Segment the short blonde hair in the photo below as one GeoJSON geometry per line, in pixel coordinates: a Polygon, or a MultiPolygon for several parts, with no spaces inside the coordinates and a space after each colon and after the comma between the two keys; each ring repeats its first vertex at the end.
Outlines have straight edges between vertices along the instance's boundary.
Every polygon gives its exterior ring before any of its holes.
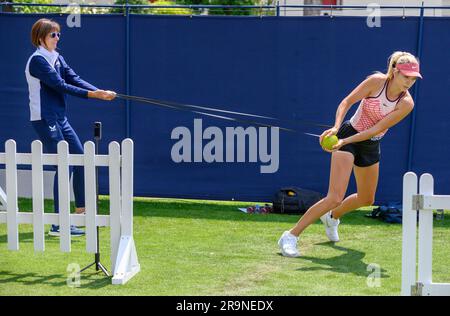
{"type": "Polygon", "coordinates": [[[48,19],[43,18],[35,22],[32,28],[31,33],[31,40],[32,44],[36,47],[38,47],[41,45],[40,40],[44,41],[46,36],[53,31],[60,32],[60,26],[58,23],[48,19]]]}
{"type": "Polygon", "coordinates": [[[411,63],[415,63],[419,64],[418,58],[408,52],[398,51],[396,51],[389,57],[388,62],[388,69],[387,74],[386,74],[389,80],[393,78],[394,69],[397,64],[411,63]]]}

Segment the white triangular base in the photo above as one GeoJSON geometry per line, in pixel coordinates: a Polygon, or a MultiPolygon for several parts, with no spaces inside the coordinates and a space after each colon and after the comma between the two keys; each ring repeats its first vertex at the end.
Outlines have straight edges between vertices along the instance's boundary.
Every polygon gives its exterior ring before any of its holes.
{"type": "Polygon", "coordinates": [[[114,274],[112,280],[112,284],[124,284],[140,271],[140,266],[138,262],[137,254],[133,238],[132,236],[121,236],[119,246],[117,257],[115,261],[115,269],[114,274]]]}
{"type": "Polygon", "coordinates": [[[5,193],[1,187],[0,188],[0,210],[5,211],[7,206],[7,197],[5,193]]]}

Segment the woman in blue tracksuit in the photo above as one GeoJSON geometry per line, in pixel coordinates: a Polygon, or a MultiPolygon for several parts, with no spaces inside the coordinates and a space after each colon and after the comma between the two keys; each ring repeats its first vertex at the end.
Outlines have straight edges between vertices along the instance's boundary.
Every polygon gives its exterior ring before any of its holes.
{"type": "MultiPolygon", "coordinates": [[[[57,143],[63,139],[69,143],[69,153],[74,154],[83,154],[83,147],[77,135],[69,123],[66,114],[66,94],[84,98],[95,98],[105,100],[114,100],[116,92],[101,90],[81,79],[68,65],[63,58],[56,50],[60,35],[60,28],[59,24],[48,19],[40,19],[33,26],[31,32],[31,42],[37,49],[28,60],[25,72],[29,90],[31,122],[44,147],[44,151],[48,153],[57,153],[57,143]]],[[[84,213],[85,202],[84,189],[84,174],[83,167],[73,167],[73,183],[76,209],[76,213],[84,213]]],[[[56,172],[54,184],[54,209],[58,214],[58,185],[56,172]]],[[[72,225],[71,230],[72,237],[84,235],[84,231],[72,225]]],[[[48,235],[59,236],[59,226],[53,225],[48,235]]]]}

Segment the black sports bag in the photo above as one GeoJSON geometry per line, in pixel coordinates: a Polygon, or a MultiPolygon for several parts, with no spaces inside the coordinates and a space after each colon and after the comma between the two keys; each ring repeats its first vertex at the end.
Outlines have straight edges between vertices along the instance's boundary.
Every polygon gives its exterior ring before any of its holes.
{"type": "Polygon", "coordinates": [[[273,199],[273,213],[290,214],[303,214],[313,205],[323,198],[322,194],[313,191],[301,189],[296,187],[285,187],[276,192],[273,199]]]}

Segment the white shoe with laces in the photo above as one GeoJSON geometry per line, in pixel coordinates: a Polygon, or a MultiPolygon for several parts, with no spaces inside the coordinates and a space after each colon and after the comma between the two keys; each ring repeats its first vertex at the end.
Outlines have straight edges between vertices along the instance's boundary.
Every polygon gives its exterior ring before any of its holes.
{"type": "Polygon", "coordinates": [[[331,217],[331,211],[330,211],[320,217],[320,219],[324,225],[325,226],[326,234],[330,241],[334,242],[338,242],[339,241],[338,228],[340,221],[339,219],[335,219],[331,217]]]}
{"type": "Polygon", "coordinates": [[[295,236],[288,231],[285,231],[282,235],[278,242],[282,255],[288,257],[299,257],[300,255],[299,250],[298,252],[297,245],[298,237],[295,236]]]}

